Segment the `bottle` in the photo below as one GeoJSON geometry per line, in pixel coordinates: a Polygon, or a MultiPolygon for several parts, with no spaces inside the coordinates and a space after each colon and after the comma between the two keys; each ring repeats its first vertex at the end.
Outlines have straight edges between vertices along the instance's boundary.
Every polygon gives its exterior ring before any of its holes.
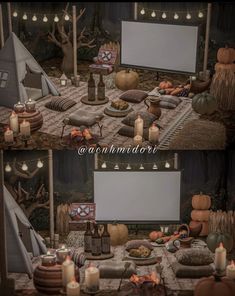
{"type": "Polygon", "coordinates": [[[98,231],[98,226],[96,223],[94,227],[94,232],[92,236],[92,254],[93,256],[97,256],[101,255],[101,237],[98,231]]]}
{"type": "Polygon", "coordinates": [[[84,234],[84,252],[90,253],[92,249],[92,234],[90,222],[88,220],[86,230],[84,234]]]}
{"type": "Polygon", "coordinates": [[[91,72],[89,77],[88,84],[88,101],[95,101],[96,97],[96,92],[95,81],[93,77],[93,75],[91,72]]]}
{"type": "Polygon", "coordinates": [[[110,254],[110,235],[108,231],[107,224],[104,225],[104,230],[102,234],[101,239],[102,253],[105,254],[110,254]]]}
{"type": "Polygon", "coordinates": [[[98,89],[97,93],[98,92],[97,94],[98,100],[105,100],[105,85],[103,79],[103,75],[100,75],[100,79],[98,83],[98,89]]]}

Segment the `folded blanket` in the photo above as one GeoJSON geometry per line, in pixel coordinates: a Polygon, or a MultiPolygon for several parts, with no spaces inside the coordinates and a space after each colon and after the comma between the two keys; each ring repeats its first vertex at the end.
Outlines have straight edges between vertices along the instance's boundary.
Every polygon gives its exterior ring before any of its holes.
{"type": "Polygon", "coordinates": [[[197,278],[211,276],[214,271],[214,267],[212,264],[208,265],[198,266],[189,266],[183,265],[177,262],[175,262],[171,265],[176,277],[183,278],[197,278]]]}
{"type": "Polygon", "coordinates": [[[99,266],[100,276],[102,278],[122,278],[120,277],[126,278],[130,278],[130,276],[137,273],[135,263],[132,261],[114,262],[116,261],[104,261],[106,262],[101,262],[99,266]],[[124,270],[126,270],[125,272],[124,274],[124,270]]]}

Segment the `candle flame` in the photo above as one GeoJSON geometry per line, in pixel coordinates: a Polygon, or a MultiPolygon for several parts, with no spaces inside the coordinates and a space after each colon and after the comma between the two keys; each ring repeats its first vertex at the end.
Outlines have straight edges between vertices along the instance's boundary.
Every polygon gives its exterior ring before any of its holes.
{"type": "Polygon", "coordinates": [[[60,248],[65,249],[65,245],[61,245],[63,246],[60,248]]]}
{"type": "Polygon", "coordinates": [[[219,248],[224,248],[222,241],[221,243],[220,241],[219,248]]]}
{"type": "Polygon", "coordinates": [[[235,267],[235,264],[233,259],[231,262],[231,266],[234,267],[235,267]]]}
{"type": "Polygon", "coordinates": [[[16,115],[16,112],[14,111],[12,111],[11,115],[14,116],[16,115]]]}
{"type": "Polygon", "coordinates": [[[47,255],[50,255],[51,254],[50,251],[47,251],[47,255]]]}
{"type": "Polygon", "coordinates": [[[66,261],[69,262],[71,261],[71,257],[69,256],[70,255],[66,256],[66,261]]]}
{"type": "Polygon", "coordinates": [[[76,276],[72,277],[71,282],[72,284],[73,282],[73,284],[77,282],[75,277],[76,276]]]}

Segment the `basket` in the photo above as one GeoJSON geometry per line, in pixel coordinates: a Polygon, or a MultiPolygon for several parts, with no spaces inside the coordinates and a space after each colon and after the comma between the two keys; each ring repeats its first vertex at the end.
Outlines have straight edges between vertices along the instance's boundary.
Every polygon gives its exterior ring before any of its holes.
{"type": "MultiPolygon", "coordinates": [[[[211,83],[211,79],[210,79],[206,81],[198,80],[191,81],[191,85],[190,92],[195,93],[193,94],[201,93],[209,89],[211,83]]],[[[189,80],[188,83],[190,83],[189,80]]]]}

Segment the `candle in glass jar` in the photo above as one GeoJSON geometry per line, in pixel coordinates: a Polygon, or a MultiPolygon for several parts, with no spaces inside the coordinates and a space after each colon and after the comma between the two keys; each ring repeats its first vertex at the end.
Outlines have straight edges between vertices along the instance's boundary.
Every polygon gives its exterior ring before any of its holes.
{"type": "Polygon", "coordinates": [[[235,280],[235,265],[233,260],[232,259],[231,264],[226,267],[226,276],[231,279],[235,280]]]}
{"type": "Polygon", "coordinates": [[[70,253],[70,250],[64,247],[66,246],[64,245],[63,244],[61,248],[56,250],[57,258],[57,262],[61,264],[62,264],[67,257],[70,253]]]}
{"type": "Polygon", "coordinates": [[[143,130],[144,122],[140,115],[138,115],[137,119],[135,121],[134,132],[134,136],[139,135],[142,137],[143,137],[143,130]]]}
{"type": "Polygon", "coordinates": [[[52,266],[56,264],[56,255],[50,253],[50,251],[48,251],[46,255],[42,255],[41,258],[43,267],[44,266],[52,266]]]}
{"type": "Polygon", "coordinates": [[[75,277],[75,267],[74,263],[70,258],[68,255],[66,259],[62,264],[62,282],[64,287],[67,288],[67,284],[75,277]]]}
{"type": "Polygon", "coordinates": [[[19,101],[18,103],[14,104],[14,111],[18,113],[23,113],[25,110],[25,104],[24,104],[19,101]]]}
{"type": "Polygon", "coordinates": [[[134,145],[138,146],[136,145],[142,145],[142,136],[138,135],[137,134],[134,138],[134,145]]]}
{"type": "Polygon", "coordinates": [[[28,112],[34,112],[35,110],[36,102],[34,100],[30,99],[27,101],[26,101],[25,105],[27,113],[28,112]]]}
{"type": "Polygon", "coordinates": [[[216,248],[215,253],[215,269],[218,271],[224,271],[226,267],[226,253],[227,253],[225,248],[224,247],[222,243],[221,242],[218,248],[216,248]]]}
{"type": "Polygon", "coordinates": [[[13,143],[14,141],[13,131],[9,128],[8,127],[4,134],[4,141],[7,143],[13,143]]]}
{"type": "Polygon", "coordinates": [[[28,121],[24,120],[23,121],[20,125],[20,132],[23,137],[30,137],[30,123],[28,121]]]}
{"type": "Polygon", "coordinates": [[[155,124],[151,124],[153,125],[149,128],[149,142],[154,143],[152,144],[156,144],[158,142],[159,138],[159,129],[155,124]]]}
{"type": "Polygon", "coordinates": [[[10,127],[13,132],[14,133],[18,133],[19,129],[18,115],[13,111],[10,116],[9,121],[10,119],[10,127]]]}
{"type": "Polygon", "coordinates": [[[99,269],[93,266],[89,266],[86,270],[85,268],[85,282],[86,290],[89,292],[97,292],[99,289],[99,282],[100,274],[99,269]]]}
{"type": "Polygon", "coordinates": [[[67,296],[80,296],[80,287],[79,283],[74,279],[76,278],[73,278],[72,281],[67,284],[67,286],[66,290],[67,296]]]}

